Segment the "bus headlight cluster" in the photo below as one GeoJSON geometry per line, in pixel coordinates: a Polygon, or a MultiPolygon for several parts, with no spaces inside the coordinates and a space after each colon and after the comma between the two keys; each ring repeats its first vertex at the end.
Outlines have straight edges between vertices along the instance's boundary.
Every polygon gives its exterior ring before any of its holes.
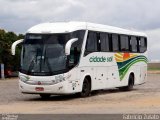
{"type": "Polygon", "coordinates": [[[56,77],[55,75],[55,80],[53,80],[51,81],[55,84],[65,81],[65,77],[62,75],[57,75],[56,77]]]}
{"type": "Polygon", "coordinates": [[[25,82],[29,80],[28,79],[26,76],[21,76],[19,77],[21,81],[25,82]]]}

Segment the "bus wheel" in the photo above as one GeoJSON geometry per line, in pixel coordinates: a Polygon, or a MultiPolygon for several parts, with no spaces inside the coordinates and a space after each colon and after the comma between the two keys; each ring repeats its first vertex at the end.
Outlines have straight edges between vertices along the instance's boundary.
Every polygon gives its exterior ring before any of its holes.
{"type": "Polygon", "coordinates": [[[118,88],[120,89],[118,90],[125,91],[129,91],[133,90],[134,82],[134,75],[132,74],[130,74],[128,82],[128,86],[118,88]]]}
{"type": "Polygon", "coordinates": [[[49,94],[40,94],[40,95],[42,99],[46,99],[50,98],[51,95],[49,94]]]}
{"type": "Polygon", "coordinates": [[[86,78],[85,78],[83,83],[82,92],[80,94],[81,97],[88,97],[90,95],[91,91],[91,82],[86,78]]]}

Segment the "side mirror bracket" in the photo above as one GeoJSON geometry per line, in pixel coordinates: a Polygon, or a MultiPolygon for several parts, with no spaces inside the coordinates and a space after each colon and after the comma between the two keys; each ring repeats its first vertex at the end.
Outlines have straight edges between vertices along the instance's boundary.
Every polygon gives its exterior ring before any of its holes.
{"type": "Polygon", "coordinates": [[[14,55],[15,55],[16,47],[16,46],[24,41],[24,39],[21,39],[16,41],[12,44],[11,49],[11,54],[14,55]]]}
{"type": "Polygon", "coordinates": [[[78,38],[75,38],[71,39],[66,43],[65,48],[65,53],[66,55],[70,55],[70,52],[71,46],[74,42],[78,41],[78,38]]]}

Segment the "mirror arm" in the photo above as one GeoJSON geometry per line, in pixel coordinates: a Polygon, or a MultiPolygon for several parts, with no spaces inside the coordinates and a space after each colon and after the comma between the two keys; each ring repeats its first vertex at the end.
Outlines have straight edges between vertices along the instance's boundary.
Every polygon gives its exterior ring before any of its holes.
{"type": "Polygon", "coordinates": [[[11,54],[14,55],[15,55],[16,46],[21,43],[22,43],[24,39],[21,39],[16,41],[12,44],[11,49],[11,54]]]}
{"type": "Polygon", "coordinates": [[[78,38],[72,38],[74,39],[70,39],[66,44],[65,49],[65,53],[66,55],[70,55],[70,50],[71,46],[74,42],[78,40],[78,38]]]}

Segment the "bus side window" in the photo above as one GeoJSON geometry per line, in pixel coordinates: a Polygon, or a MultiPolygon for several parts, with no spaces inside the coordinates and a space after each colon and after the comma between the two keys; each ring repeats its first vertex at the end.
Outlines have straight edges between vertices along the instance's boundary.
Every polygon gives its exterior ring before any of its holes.
{"type": "Polygon", "coordinates": [[[100,33],[100,37],[101,45],[101,51],[104,52],[108,52],[109,50],[109,37],[107,33],[100,33]]]}
{"type": "Polygon", "coordinates": [[[130,51],[133,52],[138,52],[138,45],[137,38],[135,36],[131,36],[130,39],[130,51]]]}
{"type": "Polygon", "coordinates": [[[86,45],[85,51],[85,55],[89,55],[88,54],[93,52],[97,52],[97,33],[95,32],[90,32],[92,31],[88,32],[87,40],[86,45]]]}
{"type": "Polygon", "coordinates": [[[140,53],[144,53],[147,49],[147,39],[143,37],[140,37],[139,42],[139,47],[140,53]]]}
{"type": "Polygon", "coordinates": [[[120,48],[122,52],[128,52],[129,50],[129,41],[128,36],[124,35],[120,35],[120,48]]]}
{"type": "Polygon", "coordinates": [[[112,34],[112,48],[114,52],[120,51],[119,50],[119,42],[118,35],[116,34],[112,34]]]}

